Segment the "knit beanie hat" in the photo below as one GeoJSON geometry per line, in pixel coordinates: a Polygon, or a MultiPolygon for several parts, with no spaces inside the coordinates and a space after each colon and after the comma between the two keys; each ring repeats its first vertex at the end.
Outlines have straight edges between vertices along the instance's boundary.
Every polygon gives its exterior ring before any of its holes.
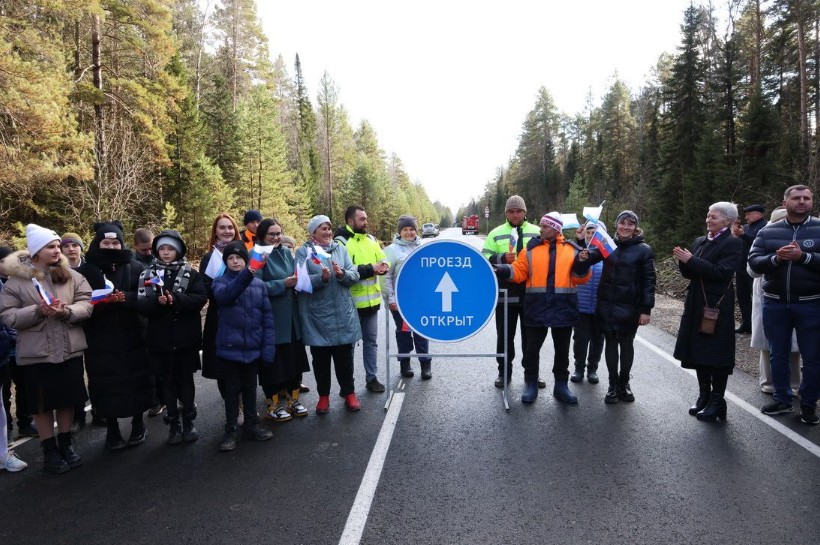
{"type": "Polygon", "coordinates": [[[80,246],[82,250],[85,250],[84,244],[81,238],[77,233],[72,232],[68,232],[63,234],[61,238],[61,246],[70,243],[74,243],[80,246]]]}
{"type": "Polygon", "coordinates": [[[228,257],[232,255],[237,255],[243,259],[246,265],[249,261],[249,258],[247,249],[242,241],[233,241],[227,245],[223,251],[222,256],[223,261],[227,266],[228,257]]]}
{"type": "Polygon", "coordinates": [[[405,227],[411,227],[418,231],[418,226],[416,218],[412,216],[407,215],[403,215],[398,218],[398,226],[397,226],[399,234],[405,227]]]}
{"type": "Polygon", "coordinates": [[[247,225],[249,223],[253,221],[261,222],[263,218],[261,213],[257,210],[249,210],[245,212],[243,219],[243,225],[247,225]]]}
{"type": "Polygon", "coordinates": [[[587,230],[596,228],[600,229],[605,232],[607,232],[607,230],[606,226],[604,222],[599,220],[597,223],[592,221],[588,221],[585,225],[585,229],[587,230]]]}
{"type": "Polygon", "coordinates": [[[35,224],[28,224],[26,227],[26,236],[27,248],[31,257],[34,257],[41,249],[54,240],[61,241],[60,236],[54,231],[35,224]]]}
{"type": "Polygon", "coordinates": [[[95,230],[95,236],[91,244],[92,247],[98,247],[100,242],[104,239],[114,239],[118,240],[123,248],[125,248],[125,243],[121,223],[117,220],[110,222],[105,222],[95,223],[93,227],[95,230]]]}
{"type": "Polygon", "coordinates": [[[543,215],[539,223],[542,226],[547,226],[552,228],[560,232],[563,228],[562,213],[555,211],[543,215]]]}
{"type": "Polygon", "coordinates": [[[331,221],[328,216],[324,215],[316,215],[310,219],[307,228],[309,236],[312,236],[315,230],[324,223],[328,223],[332,225],[331,221]]]}
{"type": "Polygon", "coordinates": [[[523,198],[517,195],[512,195],[506,202],[505,209],[505,213],[513,209],[519,209],[525,211],[526,213],[527,209],[523,198]]]}
{"type": "Polygon", "coordinates": [[[617,216],[616,223],[620,223],[624,219],[628,219],[632,220],[635,224],[637,226],[639,222],[638,216],[633,211],[629,210],[624,210],[617,216]]]}
{"type": "Polygon", "coordinates": [[[159,236],[154,242],[153,246],[157,249],[164,245],[170,246],[176,250],[178,255],[177,258],[178,260],[184,253],[184,252],[179,240],[173,237],[169,236],[159,236]]]}

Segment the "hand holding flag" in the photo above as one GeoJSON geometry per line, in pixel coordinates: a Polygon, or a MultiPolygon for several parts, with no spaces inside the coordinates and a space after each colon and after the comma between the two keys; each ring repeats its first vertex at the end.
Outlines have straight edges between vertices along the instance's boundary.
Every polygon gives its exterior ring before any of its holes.
{"type": "Polygon", "coordinates": [[[264,267],[267,256],[272,252],[274,248],[273,245],[263,246],[259,246],[257,243],[251,250],[249,256],[249,267],[252,271],[256,271],[264,267]]]}

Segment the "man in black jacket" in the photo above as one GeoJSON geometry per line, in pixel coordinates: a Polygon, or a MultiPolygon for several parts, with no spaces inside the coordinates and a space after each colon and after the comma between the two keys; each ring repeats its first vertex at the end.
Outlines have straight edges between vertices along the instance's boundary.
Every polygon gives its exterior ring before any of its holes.
{"type": "Polygon", "coordinates": [[[813,193],[806,185],[794,185],[786,190],[783,203],[787,212],[787,218],[763,228],[754,241],[748,258],[750,267],[754,272],[765,275],[763,283],[763,324],[770,346],[770,363],[775,390],[773,402],[760,408],[764,414],[775,415],[793,412],[789,354],[791,348],[792,330],[796,331],[797,338],[803,363],[803,375],[800,387],[801,421],[815,426],[820,419],[816,414],[816,404],[820,390],[820,345],[817,341],[820,336],[820,220],[811,217],[813,193]]]}
{"type": "Polygon", "coordinates": [[[740,309],[742,318],[740,326],[736,329],[736,333],[751,333],[752,290],[753,280],[747,272],[747,258],[753,242],[760,229],[766,225],[765,214],[765,208],[760,204],[753,204],[744,209],[746,225],[741,227],[739,222],[732,227],[733,234],[742,240],[743,246],[743,258],[736,273],[736,289],[738,305],[740,309]]]}

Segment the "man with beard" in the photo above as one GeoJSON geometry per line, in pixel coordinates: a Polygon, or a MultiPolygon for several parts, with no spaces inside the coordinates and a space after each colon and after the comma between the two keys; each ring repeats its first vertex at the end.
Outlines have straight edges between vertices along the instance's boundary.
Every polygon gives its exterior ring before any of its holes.
{"type": "Polygon", "coordinates": [[[816,342],[820,334],[820,221],[810,215],[813,208],[813,192],[806,185],[793,185],[785,191],[783,204],[787,212],[787,218],[762,228],[754,241],[748,258],[750,269],[763,276],[763,325],[770,344],[770,365],[775,392],[773,401],[760,409],[764,414],[775,415],[793,412],[793,393],[790,387],[790,357],[792,331],[795,331],[803,363],[803,375],[799,391],[801,410],[801,422],[815,426],[820,419],[816,414],[816,404],[820,390],[820,345],[816,342]]]}
{"type": "Polygon", "coordinates": [[[345,214],[346,225],[338,229],[334,235],[335,240],[345,246],[353,264],[357,267],[361,279],[350,288],[359,317],[362,333],[363,360],[366,374],[366,389],[375,393],[385,392],[385,386],[377,380],[377,353],[378,315],[381,299],[381,292],[377,276],[385,274],[389,268],[384,252],[376,238],[367,233],[368,221],[367,213],[362,206],[352,205],[347,208],[345,214]]]}
{"type": "MultiPolygon", "coordinates": [[[[490,231],[486,238],[482,253],[493,265],[512,264],[531,239],[540,235],[539,227],[530,223],[526,219],[527,208],[523,198],[516,194],[508,198],[505,207],[506,222],[490,231]]],[[[508,383],[512,377],[512,365],[515,354],[515,337],[518,323],[523,319],[523,301],[525,288],[524,284],[517,284],[504,279],[499,279],[499,290],[506,289],[508,305],[507,328],[508,383]]],[[[503,295],[500,291],[495,314],[495,321],[497,336],[496,354],[504,353],[504,304],[503,295]]],[[[495,386],[502,389],[504,382],[504,358],[500,356],[497,360],[498,366],[498,376],[495,381],[495,386]]],[[[526,351],[526,329],[521,325],[521,339],[522,351],[526,351]]],[[[538,377],[538,388],[546,388],[546,383],[538,377]]]]}

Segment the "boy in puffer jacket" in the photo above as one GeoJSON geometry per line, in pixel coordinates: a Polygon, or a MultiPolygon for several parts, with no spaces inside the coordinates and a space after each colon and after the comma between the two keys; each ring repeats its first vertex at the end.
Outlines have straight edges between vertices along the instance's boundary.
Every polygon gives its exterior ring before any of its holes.
{"type": "Polygon", "coordinates": [[[273,314],[266,288],[262,280],[255,278],[255,272],[264,266],[266,255],[261,255],[249,263],[248,251],[242,241],[233,241],[225,247],[222,257],[227,269],[225,273],[214,280],[212,286],[214,298],[218,306],[216,352],[225,382],[225,399],[226,427],[220,446],[220,451],[229,451],[235,448],[238,437],[237,421],[241,394],[244,412],[243,433],[259,442],[272,438],[272,433],[260,426],[256,409],[258,365],[273,365],[275,353],[275,334],[273,314]]]}

